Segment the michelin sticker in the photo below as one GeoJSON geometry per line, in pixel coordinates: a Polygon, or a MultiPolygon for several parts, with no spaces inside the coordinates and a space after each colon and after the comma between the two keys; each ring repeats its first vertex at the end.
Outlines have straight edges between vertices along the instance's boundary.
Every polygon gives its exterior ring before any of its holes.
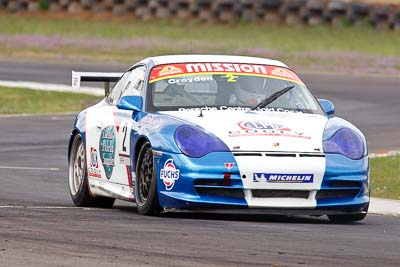
{"type": "Polygon", "coordinates": [[[168,159],[165,163],[163,168],[161,169],[160,174],[160,179],[162,179],[165,186],[168,191],[172,189],[175,183],[175,181],[179,179],[180,172],[179,169],[176,168],[173,162],[173,159],[168,159]]]}
{"type": "Polygon", "coordinates": [[[258,182],[279,183],[313,183],[314,174],[289,174],[259,173],[254,173],[253,176],[253,182],[258,182]]]}
{"type": "Polygon", "coordinates": [[[100,156],[106,175],[107,179],[110,179],[112,174],[115,163],[114,161],[115,159],[115,153],[116,139],[115,130],[114,126],[110,126],[105,128],[104,128],[101,133],[99,147],[100,152],[100,156]]]}

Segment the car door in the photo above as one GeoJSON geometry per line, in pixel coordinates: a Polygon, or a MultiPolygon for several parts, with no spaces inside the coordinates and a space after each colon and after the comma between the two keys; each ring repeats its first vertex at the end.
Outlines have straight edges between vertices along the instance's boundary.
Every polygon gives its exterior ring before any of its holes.
{"type": "Polygon", "coordinates": [[[86,113],[86,150],[88,162],[88,175],[89,179],[96,188],[100,188],[109,194],[110,193],[127,198],[133,198],[132,178],[130,168],[130,134],[133,121],[132,117],[133,111],[118,109],[117,104],[122,97],[128,95],[142,95],[145,70],[145,66],[139,66],[127,72],[126,72],[116,84],[104,101],[86,113]]]}

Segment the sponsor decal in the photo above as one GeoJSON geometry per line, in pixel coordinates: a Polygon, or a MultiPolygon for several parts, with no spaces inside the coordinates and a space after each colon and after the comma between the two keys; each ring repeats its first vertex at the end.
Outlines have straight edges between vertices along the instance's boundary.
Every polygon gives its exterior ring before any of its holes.
{"type": "Polygon", "coordinates": [[[97,150],[92,147],[90,149],[90,164],[88,170],[88,176],[99,178],[101,178],[101,172],[99,168],[98,158],[98,154],[97,150]]]}
{"type": "Polygon", "coordinates": [[[256,121],[243,121],[238,123],[239,127],[243,130],[263,129],[283,131],[291,131],[288,127],[283,124],[279,123],[266,121],[258,120],[256,121]]]}
{"type": "Polygon", "coordinates": [[[98,161],[97,150],[92,147],[91,146],[90,153],[90,166],[93,167],[98,168],[98,161]]]}
{"type": "Polygon", "coordinates": [[[170,190],[174,187],[175,181],[179,179],[180,174],[180,170],[176,168],[173,162],[173,159],[168,159],[165,163],[163,168],[161,169],[160,174],[160,179],[162,179],[165,186],[166,186],[166,190],[170,190]]]}
{"type": "Polygon", "coordinates": [[[129,190],[129,199],[134,200],[135,198],[134,188],[131,187],[129,190]]]}
{"type": "Polygon", "coordinates": [[[106,174],[107,179],[110,179],[112,174],[115,163],[115,155],[116,137],[115,130],[114,126],[110,126],[105,128],[101,131],[99,146],[100,157],[106,174]]]}
{"type": "Polygon", "coordinates": [[[281,77],[291,79],[296,79],[296,76],[293,71],[284,68],[276,67],[272,69],[271,70],[272,75],[279,77],[281,77]]]}
{"type": "Polygon", "coordinates": [[[131,171],[131,181],[133,192],[136,185],[136,178],[135,180],[136,176],[136,173],[133,171],[131,171]]]}
{"type": "Polygon", "coordinates": [[[239,125],[240,130],[232,130],[228,132],[230,138],[231,137],[256,136],[275,136],[292,137],[306,139],[312,139],[308,136],[304,136],[304,133],[292,131],[290,128],[283,124],[278,122],[273,122],[261,120],[255,121],[244,121],[238,122],[238,127],[239,125]]]}
{"type": "Polygon", "coordinates": [[[242,73],[263,74],[268,74],[268,69],[267,71],[268,66],[263,65],[247,64],[217,63],[194,63],[186,64],[186,70],[188,73],[211,72],[219,72],[238,73],[242,73]]]}
{"type": "Polygon", "coordinates": [[[133,122],[131,127],[134,134],[143,135],[147,135],[152,132],[157,131],[166,123],[164,121],[158,118],[154,118],[153,116],[148,114],[143,117],[139,122],[133,122]]]}
{"type": "Polygon", "coordinates": [[[224,163],[225,166],[229,172],[230,172],[234,165],[234,163],[224,163]]]}
{"type": "Polygon", "coordinates": [[[123,154],[119,154],[119,160],[120,164],[124,165],[129,166],[131,165],[130,160],[130,156],[128,155],[123,154]]]}
{"type": "Polygon", "coordinates": [[[214,79],[210,76],[195,76],[197,77],[192,77],[174,78],[169,79],[166,81],[170,84],[180,84],[196,82],[212,81],[214,79]]]}
{"type": "MultiPolygon", "coordinates": [[[[206,111],[212,110],[215,111],[219,110],[238,111],[250,111],[251,109],[250,107],[232,106],[234,107],[225,106],[221,106],[215,107],[203,106],[205,107],[185,108],[183,107],[178,109],[178,111],[201,111],[199,110],[206,111]]],[[[255,111],[277,112],[294,113],[302,113],[302,112],[297,110],[293,110],[293,111],[282,108],[276,108],[270,107],[272,108],[265,107],[267,108],[258,108],[255,111]]]]}
{"type": "Polygon", "coordinates": [[[274,108],[276,107],[266,107],[264,108],[257,108],[256,111],[260,111],[277,112],[294,113],[304,113],[300,110],[291,110],[283,108],[278,107],[274,108]]]}
{"type": "Polygon", "coordinates": [[[253,176],[253,182],[258,182],[279,183],[313,183],[314,178],[314,174],[289,174],[267,173],[254,173],[253,176]]]}
{"type": "MultiPolygon", "coordinates": [[[[181,63],[179,64],[172,64],[156,66],[151,71],[149,79],[150,83],[163,79],[186,76],[190,76],[194,74],[199,75],[224,74],[228,82],[236,82],[238,77],[235,75],[244,75],[268,77],[292,81],[300,84],[304,84],[297,75],[291,70],[286,68],[273,66],[253,64],[229,63],[181,63]]],[[[175,82],[174,80],[169,82],[175,82]]]]}
{"type": "Polygon", "coordinates": [[[162,68],[158,73],[160,77],[166,76],[170,76],[172,75],[184,73],[184,71],[179,67],[172,65],[168,65],[163,67],[162,68]]]}
{"type": "Polygon", "coordinates": [[[234,74],[230,73],[229,73],[224,76],[221,77],[228,79],[227,80],[227,82],[233,83],[237,82],[237,78],[239,78],[239,76],[235,76],[234,74]]]}

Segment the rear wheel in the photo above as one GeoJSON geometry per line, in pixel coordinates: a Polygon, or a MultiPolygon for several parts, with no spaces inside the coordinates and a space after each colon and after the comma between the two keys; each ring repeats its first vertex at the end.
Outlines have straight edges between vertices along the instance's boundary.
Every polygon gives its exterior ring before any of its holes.
{"type": "Polygon", "coordinates": [[[94,207],[111,208],[115,200],[116,199],[104,197],[94,197],[90,195],[89,190],[87,173],[86,162],[86,158],[85,151],[81,136],[82,135],[78,134],[74,137],[71,149],[69,167],[69,189],[71,197],[75,205],[81,207],[94,207]]]}
{"type": "Polygon", "coordinates": [[[135,195],[138,213],[144,215],[156,215],[160,212],[160,207],[158,202],[157,189],[157,182],[152,149],[150,143],[146,142],[141,148],[140,150],[136,167],[135,190],[135,195]]]}

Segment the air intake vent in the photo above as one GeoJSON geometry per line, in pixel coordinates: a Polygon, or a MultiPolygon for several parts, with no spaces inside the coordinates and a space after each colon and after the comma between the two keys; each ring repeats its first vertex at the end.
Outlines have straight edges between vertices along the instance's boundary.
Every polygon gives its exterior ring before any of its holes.
{"type": "Polygon", "coordinates": [[[313,157],[324,158],[325,156],[324,154],[318,153],[302,153],[286,152],[288,153],[282,152],[262,152],[264,153],[258,152],[233,152],[234,156],[253,156],[277,157],[313,157]]]}
{"type": "Polygon", "coordinates": [[[354,187],[359,188],[361,187],[361,183],[358,181],[348,181],[332,180],[334,181],[329,181],[330,188],[331,187],[341,187],[339,188],[348,187],[354,187]]]}
{"type": "Polygon", "coordinates": [[[321,154],[308,154],[302,153],[298,155],[301,157],[325,157],[325,155],[321,154]]]}
{"type": "Polygon", "coordinates": [[[309,191],[295,190],[252,190],[253,199],[254,198],[297,198],[308,199],[309,195],[309,191]]]}
{"type": "Polygon", "coordinates": [[[348,190],[344,189],[343,190],[339,190],[335,189],[337,190],[319,190],[321,191],[317,192],[316,199],[338,198],[353,198],[357,196],[360,190],[358,189],[352,189],[348,190]]]}
{"type": "Polygon", "coordinates": [[[221,177],[221,179],[196,179],[194,183],[195,186],[199,185],[200,186],[222,186],[224,185],[224,181],[221,177]]]}
{"type": "Polygon", "coordinates": [[[209,196],[228,197],[240,198],[244,198],[244,193],[242,189],[219,188],[204,187],[196,187],[196,192],[200,195],[209,196]]]}
{"type": "Polygon", "coordinates": [[[268,157],[296,157],[296,154],[294,153],[266,153],[265,155],[268,157]]]}
{"type": "Polygon", "coordinates": [[[233,153],[235,157],[236,156],[260,156],[261,158],[262,154],[262,153],[233,153]]]}

